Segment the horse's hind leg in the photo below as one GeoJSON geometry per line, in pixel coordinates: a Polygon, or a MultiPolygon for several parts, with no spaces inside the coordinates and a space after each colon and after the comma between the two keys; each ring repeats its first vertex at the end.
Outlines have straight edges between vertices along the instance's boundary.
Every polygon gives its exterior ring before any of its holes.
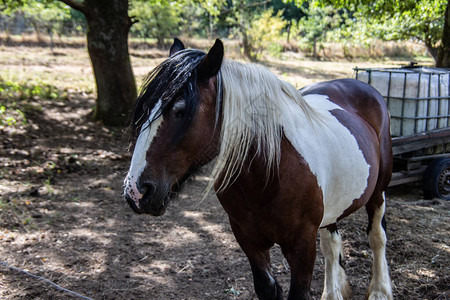
{"type": "Polygon", "coordinates": [[[372,278],[366,298],[369,300],[393,299],[392,292],[391,283],[388,270],[388,266],[386,258],[386,242],[387,242],[385,230],[385,221],[384,217],[385,209],[385,200],[384,193],[379,193],[373,195],[366,207],[367,213],[368,213],[369,223],[367,231],[369,236],[369,243],[373,253],[372,272],[372,278]]]}
{"type": "Polygon", "coordinates": [[[342,265],[343,255],[342,240],[335,224],[334,224],[320,230],[320,246],[325,259],[325,279],[324,288],[321,299],[324,300],[334,300],[349,299],[351,296],[351,290],[346,278],[346,275],[342,265]]]}

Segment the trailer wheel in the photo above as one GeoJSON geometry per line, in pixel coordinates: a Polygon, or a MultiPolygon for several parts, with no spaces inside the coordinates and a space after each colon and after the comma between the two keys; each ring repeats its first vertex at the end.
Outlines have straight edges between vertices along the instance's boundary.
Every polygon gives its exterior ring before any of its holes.
{"type": "Polygon", "coordinates": [[[440,158],[432,161],[427,167],[423,175],[423,190],[425,199],[440,198],[446,200],[450,200],[450,158],[440,158]]]}

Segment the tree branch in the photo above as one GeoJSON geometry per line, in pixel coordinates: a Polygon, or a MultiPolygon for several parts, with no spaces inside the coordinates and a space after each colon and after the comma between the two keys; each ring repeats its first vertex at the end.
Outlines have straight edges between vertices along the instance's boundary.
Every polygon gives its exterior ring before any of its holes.
{"type": "Polygon", "coordinates": [[[86,15],[87,11],[86,12],[86,8],[82,1],[74,0],[59,0],[59,1],[64,3],[68,5],[72,8],[81,12],[86,15]]]}
{"type": "Polygon", "coordinates": [[[129,19],[129,27],[130,27],[139,22],[139,19],[135,16],[130,16],[129,19]]]}

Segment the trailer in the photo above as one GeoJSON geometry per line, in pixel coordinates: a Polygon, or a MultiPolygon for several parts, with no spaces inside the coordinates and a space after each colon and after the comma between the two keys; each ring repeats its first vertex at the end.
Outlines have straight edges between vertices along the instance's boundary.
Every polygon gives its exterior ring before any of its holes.
{"type": "Polygon", "coordinates": [[[379,91],[386,101],[389,110],[391,121],[391,130],[394,161],[393,175],[389,187],[407,183],[421,181],[423,186],[424,198],[431,199],[435,197],[450,200],[450,69],[418,67],[412,64],[410,66],[399,68],[355,68],[355,78],[369,84],[379,91]]]}

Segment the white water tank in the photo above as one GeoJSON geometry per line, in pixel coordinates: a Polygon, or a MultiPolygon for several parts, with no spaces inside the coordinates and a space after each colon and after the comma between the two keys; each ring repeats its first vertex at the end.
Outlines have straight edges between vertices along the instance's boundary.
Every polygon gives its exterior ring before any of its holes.
{"type": "Polygon", "coordinates": [[[356,74],[356,79],[368,83],[380,92],[385,99],[387,103],[391,118],[391,134],[393,137],[398,136],[406,136],[438,129],[450,126],[450,70],[446,69],[415,67],[416,68],[384,69],[363,69],[355,68],[356,74]]]}

